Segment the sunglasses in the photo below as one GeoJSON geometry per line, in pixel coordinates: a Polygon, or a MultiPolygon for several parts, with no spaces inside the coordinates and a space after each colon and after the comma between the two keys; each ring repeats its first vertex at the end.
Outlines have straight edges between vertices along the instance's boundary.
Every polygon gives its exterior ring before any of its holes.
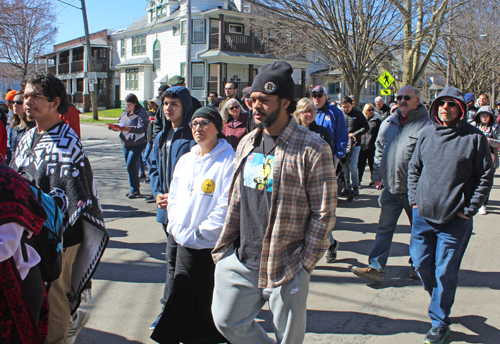
{"type": "Polygon", "coordinates": [[[445,105],[446,104],[448,104],[449,107],[454,107],[458,105],[459,104],[455,101],[451,101],[439,100],[437,103],[438,106],[441,107],[445,105]]]}
{"type": "Polygon", "coordinates": [[[191,121],[189,124],[190,128],[195,129],[199,126],[202,129],[206,128],[212,121],[208,120],[202,120],[198,121],[191,121]]]}
{"type": "Polygon", "coordinates": [[[240,106],[232,106],[228,108],[231,110],[232,112],[232,110],[240,108],[240,106]]]}
{"type": "Polygon", "coordinates": [[[370,111],[370,112],[375,110],[372,108],[370,109],[366,110],[369,111],[370,111]]]}
{"type": "Polygon", "coordinates": [[[15,104],[19,105],[23,105],[23,101],[10,101],[10,104],[15,105],[15,104]]]}
{"type": "Polygon", "coordinates": [[[323,96],[323,94],[319,94],[315,93],[317,94],[312,94],[312,98],[322,98],[323,96]]]}
{"type": "Polygon", "coordinates": [[[404,99],[406,101],[408,101],[413,98],[414,97],[412,97],[408,95],[404,95],[404,96],[399,95],[396,97],[397,101],[402,101],[404,99]]]}

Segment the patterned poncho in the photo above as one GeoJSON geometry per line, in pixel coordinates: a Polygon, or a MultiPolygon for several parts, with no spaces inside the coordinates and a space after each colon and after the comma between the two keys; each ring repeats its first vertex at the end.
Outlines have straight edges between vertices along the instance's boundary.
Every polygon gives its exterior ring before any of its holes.
{"type": "Polygon", "coordinates": [[[68,296],[72,313],[78,307],[82,290],[95,271],[109,239],[104,222],[98,195],[90,163],[77,135],[66,123],[61,122],[50,129],[35,142],[35,127],[24,135],[19,144],[11,163],[11,167],[20,173],[32,178],[41,189],[55,200],[64,216],[63,223],[64,230],[70,231],[77,220],[81,219],[83,227],[83,240],[77,254],[72,270],[72,287],[68,296]]]}

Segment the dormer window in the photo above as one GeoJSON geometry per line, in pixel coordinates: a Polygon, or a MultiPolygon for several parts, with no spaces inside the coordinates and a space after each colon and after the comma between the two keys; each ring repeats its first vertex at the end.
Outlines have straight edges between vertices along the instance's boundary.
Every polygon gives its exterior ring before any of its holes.
{"type": "Polygon", "coordinates": [[[243,34],[243,25],[239,24],[229,24],[229,33],[238,34],[243,34]]]}

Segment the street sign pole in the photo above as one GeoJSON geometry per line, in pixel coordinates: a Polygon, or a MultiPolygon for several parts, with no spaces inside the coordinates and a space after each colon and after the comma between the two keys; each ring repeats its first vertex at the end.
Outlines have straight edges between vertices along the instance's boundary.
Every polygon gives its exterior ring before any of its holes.
{"type": "MultiPolygon", "coordinates": [[[[89,34],[87,16],[85,2],[85,0],[81,0],[84,25],[85,34],[86,42],[86,47],[88,59],[88,69],[87,73],[89,72],[93,72],[93,65],[94,67],[90,43],[89,34]]],[[[90,94],[92,107],[93,117],[94,120],[98,120],[97,104],[96,93],[93,89],[92,91],[89,90],[90,94]]],[[[87,79],[88,82],[88,76],[87,79]]]]}

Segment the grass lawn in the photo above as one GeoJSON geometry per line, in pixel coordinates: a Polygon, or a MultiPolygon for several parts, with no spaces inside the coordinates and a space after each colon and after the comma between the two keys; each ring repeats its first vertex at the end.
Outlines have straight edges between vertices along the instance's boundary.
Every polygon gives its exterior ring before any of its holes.
{"type": "MultiPolygon", "coordinates": [[[[116,119],[103,119],[95,120],[91,118],[80,118],[80,122],[85,123],[100,123],[104,124],[107,123],[111,123],[115,124],[116,123],[116,119]]],[[[100,113],[99,114],[100,116],[100,113]]]]}
{"type": "MultiPolygon", "coordinates": [[[[98,112],[98,116],[100,117],[119,118],[121,114],[123,111],[123,109],[118,108],[116,109],[110,109],[99,111],[98,112]]],[[[87,112],[89,113],[84,113],[84,115],[88,115],[92,116],[92,112],[87,112]]]]}

